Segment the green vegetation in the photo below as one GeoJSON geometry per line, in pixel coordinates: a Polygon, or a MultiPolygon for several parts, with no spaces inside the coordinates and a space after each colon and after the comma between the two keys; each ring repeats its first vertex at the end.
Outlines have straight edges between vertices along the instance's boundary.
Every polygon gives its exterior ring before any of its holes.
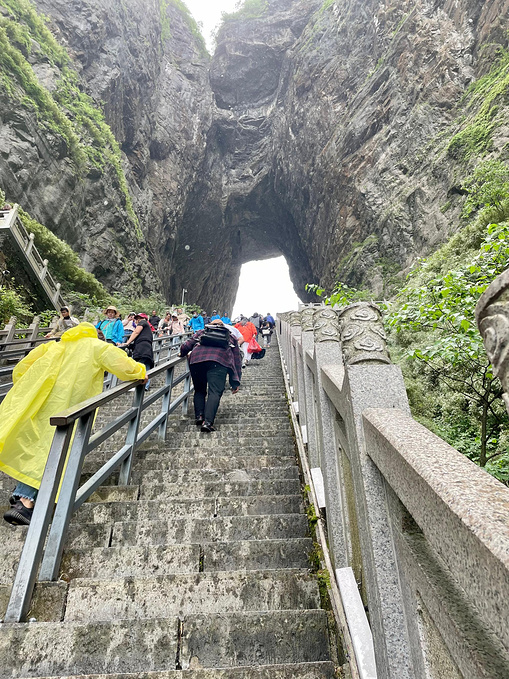
{"type": "Polygon", "coordinates": [[[189,9],[183,0],[159,0],[161,28],[161,42],[163,46],[171,37],[171,22],[168,13],[168,9],[171,5],[178,10],[188,28],[198,44],[199,53],[204,57],[209,57],[209,55],[200,27],[192,15],[189,9]]]}
{"type": "Polygon", "coordinates": [[[107,300],[109,296],[103,285],[90,273],[85,271],[80,265],[79,257],[68,244],[61,240],[47,228],[32,218],[24,211],[20,209],[19,213],[21,221],[29,233],[33,233],[35,237],[34,243],[42,257],[48,260],[48,267],[51,273],[62,285],[64,290],[68,292],[76,291],[89,297],[99,303],[107,300]]]}
{"type": "Polygon", "coordinates": [[[28,322],[32,318],[34,314],[22,295],[17,289],[4,287],[0,285],[0,322],[6,324],[11,316],[15,316],[22,321],[28,322]]]}
{"type": "Polygon", "coordinates": [[[55,39],[47,27],[44,18],[38,14],[29,0],[0,0],[0,5],[9,10],[10,18],[0,17],[0,50],[1,82],[11,97],[18,97],[22,106],[34,111],[41,126],[58,135],[63,139],[80,175],[85,175],[89,168],[93,167],[103,172],[108,165],[114,168],[120,190],[124,196],[126,210],[135,227],[138,238],[142,240],[142,234],[129,191],[122,165],[120,148],[101,111],[90,96],[80,90],[78,75],[71,69],[68,55],[55,39]],[[56,90],[53,94],[40,84],[28,60],[33,49],[39,49],[51,64],[59,69],[60,77],[56,90]]]}
{"type": "Polygon", "coordinates": [[[259,18],[265,14],[269,7],[268,0],[238,0],[235,11],[231,13],[223,12],[221,16],[224,23],[245,19],[259,18]]]}
{"type": "MultiPolygon", "coordinates": [[[[389,304],[386,310],[386,323],[390,331],[389,346],[393,360],[402,366],[413,416],[422,423],[501,481],[509,485],[509,433],[505,408],[501,398],[502,388],[490,365],[475,323],[474,311],[478,298],[496,276],[509,267],[509,168],[502,161],[490,159],[480,162],[461,187],[467,194],[462,213],[467,225],[430,257],[417,263],[403,288],[389,304]]],[[[328,304],[342,306],[367,298],[367,294],[339,282],[329,296],[319,286],[307,286],[328,304]]]]}
{"type": "Polygon", "coordinates": [[[393,347],[405,374],[414,416],[480,465],[486,468],[502,480],[509,481],[509,456],[507,449],[509,438],[503,427],[507,418],[501,398],[502,389],[499,380],[494,375],[474,320],[475,306],[479,297],[493,279],[509,266],[509,222],[479,228],[480,246],[474,250],[463,251],[453,265],[441,250],[417,267],[396,299],[394,308],[388,315],[388,324],[394,332],[392,338],[393,347]]]}
{"type": "Polygon", "coordinates": [[[160,13],[161,29],[161,42],[164,46],[164,44],[171,36],[171,29],[170,20],[168,16],[168,8],[170,4],[170,0],[159,0],[160,13]]]}
{"type": "Polygon", "coordinates": [[[497,115],[499,111],[497,102],[505,97],[509,84],[509,52],[500,47],[498,51],[498,57],[488,74],[474,82],[468,89],[463,98],[462,102],[466,114],[463,122],[467,123],[462,130],[453,136],[446,149],[449,155],[459,160],[469,160],[472,156],[485,155],[492,147],[492,132],[500,123],[497,115]]]}

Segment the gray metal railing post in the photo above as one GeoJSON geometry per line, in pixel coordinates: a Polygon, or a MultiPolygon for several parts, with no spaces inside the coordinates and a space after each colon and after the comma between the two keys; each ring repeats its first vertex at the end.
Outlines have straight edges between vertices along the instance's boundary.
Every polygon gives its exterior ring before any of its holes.
{"type": "Polygon", "coordinates": [[[41,483],[36,505],[24,545],[5,617],[3,622],[19,622],[25,619],[30,607],[31,599],[43,551],[45,539],[52,514],[59,483],[73,429],[73,425],[57,427],[52,443],[41,483]]]}
{"type": "Polygon", "coordinates": [[[131,449],[129,454],[122,463],[120,469],[118,485],[128,485],[130,478],[133,461],[133,455],[135,448],[141,418],[143,399],[145,391],[145,386],[141,384],[136,387],[133,403],[133,407],[137,407],[137,414],[129,424],[126,439],[126,445],[129,445],[131,449]]]}
{"type": "Polygon", "coordinates": [[[169,388],[168,392],[163,396],[162,403],[161,412],[166,414],[164,419],[159,426],[158,435],[159,440],[164,441],[166,437],[166,433],[168,420],[168,413],[171,402],[172,385],[173,381],[174,371],[174,367],[170,367],[166,372],[166,378],[165,383],[169,388]]]}
{"type": "Polygon", "coordinates": [[[187,397],[183,400],[182,413],[184,416],[188,415],[189,409],[189,399],[191,391],[191,376],[189,371],[186,377],[184,383],[184,393],[187,393],[187,397]]]}
{"type": "Polygon", "coordinates": [[[49,534],[38,580],[48,581],[57,579],[61,561],[64,543],[73,510],[74,502],[80,479],[84,459],[86,455],[88,442],[92,428],[95,411],[79,419],[76,426],[76,430],[60,490],[58,501],[49,534]]]}

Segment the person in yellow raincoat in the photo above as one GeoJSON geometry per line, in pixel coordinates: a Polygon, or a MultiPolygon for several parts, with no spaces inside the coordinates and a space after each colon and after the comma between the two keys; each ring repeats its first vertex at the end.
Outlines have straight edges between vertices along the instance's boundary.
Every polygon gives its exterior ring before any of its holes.
{"type": "Polygon", "coordinates": [[[60,343],[52,342],[39,345],[17,364],[13,371],[13,385],[0,406],[0,470],[18,481],[10,501],[12,505],[3,518],[11,524],[29,524],[36,496],[47,460],[55,429],[49,422],[50,417],[100,393],[103,387],[104,370],[124,380],[146,379],[146,367],[130,358],[121,349],[98,339],[97,331],[92,324],[83,322],[63,333],[60,343]]]}

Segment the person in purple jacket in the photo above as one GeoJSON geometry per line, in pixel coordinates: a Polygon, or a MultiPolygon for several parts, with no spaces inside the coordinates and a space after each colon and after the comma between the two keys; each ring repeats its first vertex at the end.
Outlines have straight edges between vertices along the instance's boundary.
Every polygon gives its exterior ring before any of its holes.
{"type": "MultiPolygon", "coordinates": [[[[185,356],[190,354],[189,361],[191,375],[194,387],[194,404],[196,425],[201,426],[201,432],[208,433],[215,431],[213,424],[226,383],[227,374],[234,394],[239,391],[242,371],[242,360],[237,340],[230,332],[230,341],[228,347],[202,345],[199,340],[205,331],[200,330],[181,346],[179,356],[185,356]]],[[[220,318],[210,323],[224,327],[220,318]]]]}

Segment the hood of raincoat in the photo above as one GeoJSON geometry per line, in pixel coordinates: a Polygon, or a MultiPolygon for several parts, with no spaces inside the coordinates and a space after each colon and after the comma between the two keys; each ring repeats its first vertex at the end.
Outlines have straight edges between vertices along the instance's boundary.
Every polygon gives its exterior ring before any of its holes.
{"type": "Polygon", "coordinates": [[[86,322],[82,322],[76,326],[64,332],[61,337],[61,342],[70,342],[89,337],[91,338],[98,339],[97,331],[95,327],[90,323],[86,322]]]}

